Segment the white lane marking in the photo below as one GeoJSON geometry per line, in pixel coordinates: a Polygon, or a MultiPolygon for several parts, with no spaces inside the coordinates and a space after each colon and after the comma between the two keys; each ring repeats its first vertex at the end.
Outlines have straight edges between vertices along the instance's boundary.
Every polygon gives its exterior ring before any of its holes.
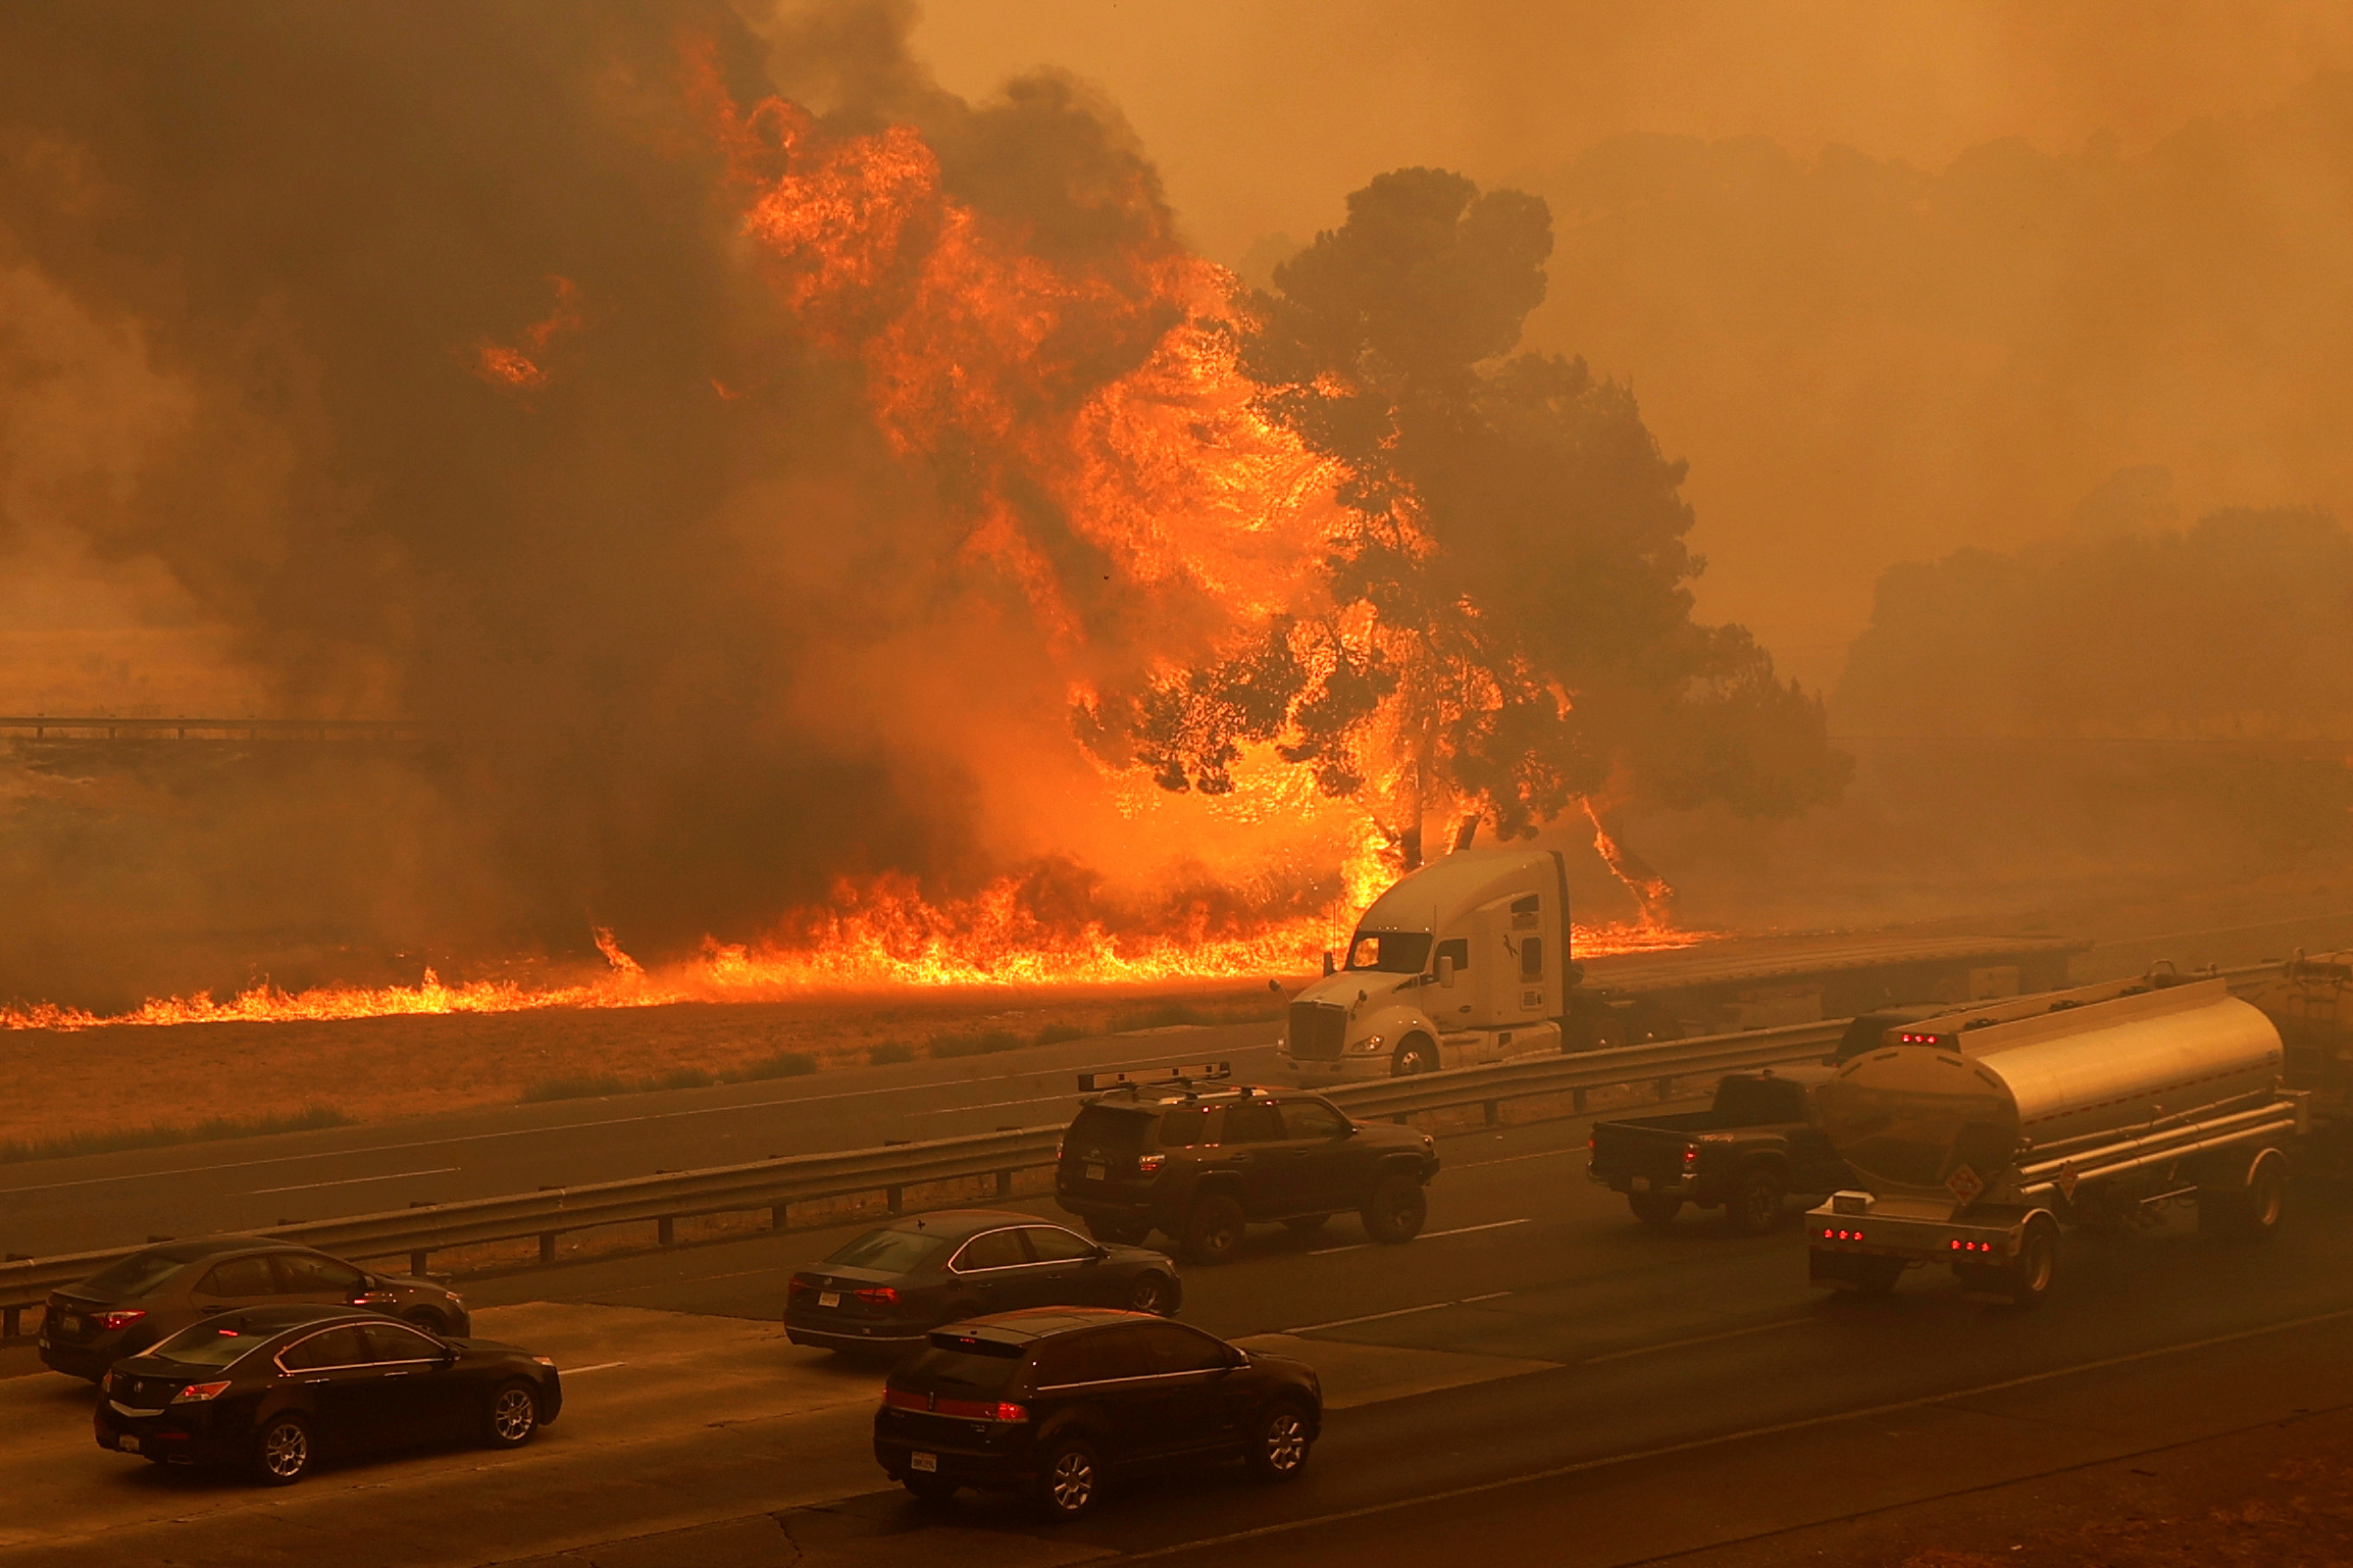
{"type": "MultiPolygon", "coordinates": [[[[896,1094],[988,1082],[1004,1082],[1060,1071],[1060,1067],[1035,1067],[1025,1071],[971,1079],[939,1081],[856,1090],[658,1112],[640,1115],[472,1134],[395,1143],[337,1149],[0,1189],[1,1196],[176,1176],[225,1171],[309,1160],[342,1158],[501,1138],[597,1129],[676,1118],[756,1110],[885,1094],[896,1094]]],[[[1162,1062],[1166,1051],[1151,1056],[1099,1065],[1104,1069],[1162,1062]]],[[[1276,1048],[1269,1045],[1234,1047],[1234,1057],[1276,1048]]]]}
{"type": "Polygon", "coordinates": [[[1478,1161],[1453,1163],[1446,1168],[1457,1171],[1499,1164],[1588,1153],[1589,1149],[1582,1147],[1572,1147],[1512,1155],[1478,1161]]]}
{"type": "Polygon", "coordinates": [[[244,1195],[264,1195],[415,1177],[454,1173],[459,1167],[445,1167],[424,1170],[358,1177],[254,1190],[244,1195]]]}
{"type": "Polygon", "coordinates": [[[1514,1293],[1507,1290],[1471,1296],[1451,1301],[1432,1303],[1346,1319],[1274,1331],[1286,1335],[1296,1335],[1394,1318],[1497,1299],[1514,1293]]]}
{"type": "Polygon", "coordinates": [[[1798,1318],[1615,1351],[1585,1358],[1582,1364],[1596,1364],[1631,1358],[1648,1354],[1738,1338],[1803,1325],[1815,1321],[1811,1318],[1798,1318]]]}
{"type": "Polygon", "coordinates": [[[945,1107],[909,1112],[909,1116],[934,1116],[959,1113],[965,1111],[1049,1103],[1076,1099],[1082,1091],[1074,1089],[1067,1093],[1010,1100],[945,1107]]]}
{"type": "Polygon", "coordinates": [[[2087,1362],[1952,1391],[1809,1417],[1650,1448],[1575,1462],[1409,1497],[1405,1497],[1126,1554],[1127,1562],[1159,1557],[1500,1491],[1504,1489],[1761,1438],[1934,1405],[2072,1376],[2353,1318],[2353,1309],[2345,1309],[2202,1340],[2087,1362]]]}
{"type": "MultiPolygon", "coordinates": [[[[1419,1234],[1418,1239],[1431,1239],[1510,1227],[1532,1222],[1527,1217],[1419,1234]]],[[[1377,1243],[1367,1241],[1323,1248],[1311,1249],[1306,1255],[1313,1256],[1328,1255],[1367,1248],[1377,1243]]]]}
{"type": "Polygon", "coordinates": [[[628,1363],[620,1361],[614,1361],[582,1367],[568,1368],[558,1367],[559,1376],[577,1376],[594,1372],[622,1367],[628,1363]]]}

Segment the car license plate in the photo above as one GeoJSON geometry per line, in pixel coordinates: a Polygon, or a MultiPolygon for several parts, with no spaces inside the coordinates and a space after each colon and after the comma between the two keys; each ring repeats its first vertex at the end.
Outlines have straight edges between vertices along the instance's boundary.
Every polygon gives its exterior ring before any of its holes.
{"type": "Polygon", "coordinates": [[[830,1308],[839,1307],[841,1299],[840,1293],[836,1291],[820,1291],[818,1298],[819,1307],[830,1308]]]}
{"type": "Polygon", "coordinates": [[[910,1453],[910,1468],[916,1472],[933,1473],[938,1472],[938,1456],[932,1453],[916,1451],[910,1453]]]}
{"type": "Polygon", "coordinates": [[[122,1435],[117,1439],[120,1451],[131,1453],[141,1453],[141,1442],[136,1436],[127,1435],[122,1435]]]}
{"type": "Polygon", "coordinates": [[[1106,1176],[1106,1167],[1100,1164],[1087,1164],[1084,1168],[1084,1179],[1098,1181],[1104,1180],[1106,1176]]]}
{"type": "Polygon", "coordinates": [[[1646,1192],[1651,1189],[1651,1183],[1649,1179],[1644,1177],[1634,1177],[1630,1183],[1631,1191],[1646,1192]]]}

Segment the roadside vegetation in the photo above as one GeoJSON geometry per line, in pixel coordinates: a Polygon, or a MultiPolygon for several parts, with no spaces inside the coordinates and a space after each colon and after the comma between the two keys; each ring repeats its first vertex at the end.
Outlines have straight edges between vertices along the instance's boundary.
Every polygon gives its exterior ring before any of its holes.
{"type": "Polygon", "coordinates": [[[41,1138],[0,1141],[0,1163],[67,1158],[351,1125],[353,1119],[332,1106],[312,1105],[292,1114],[278,1114],[249,1118],[215,1118],[196,1124],[155,1124],[140,1128],[79,1133],[41,1138]]]}

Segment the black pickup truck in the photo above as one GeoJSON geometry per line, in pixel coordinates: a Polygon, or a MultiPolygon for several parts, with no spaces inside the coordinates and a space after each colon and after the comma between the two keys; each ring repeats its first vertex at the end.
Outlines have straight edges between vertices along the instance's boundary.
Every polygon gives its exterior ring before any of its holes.
{"type": "Polygon", "coordinates": [[[1598,1123],[1592,1128],[1590,1180],[1626,1194],[1635,1217],[1657,1228],[1670,1224],[1686,1202],[1702,1208],[1723,1207],[1730,1231],[1744,1236],[1765,1230],[1779,1219],[1787,1193],[1824,1193],[1852,1184],[1846,1168],[1816,1126],[1813,1090],[1833,1075],[1828,1068],[1806,1066],[1728,1075],[1720,1082],[1711,1108],[1700,1112],[1598,1123]]]}

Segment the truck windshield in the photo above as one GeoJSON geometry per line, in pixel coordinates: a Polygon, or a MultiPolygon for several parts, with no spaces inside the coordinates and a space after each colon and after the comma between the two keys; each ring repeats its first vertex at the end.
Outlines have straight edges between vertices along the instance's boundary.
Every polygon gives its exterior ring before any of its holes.
{"type": "Polygon", "coordinates": [[[1360,970],[1418,975],[1424,970],[1433,938],[1426,933],[1370,932],[1360,930],[1354,938],[1347,966],[1352,972],[1360,970]]]}

